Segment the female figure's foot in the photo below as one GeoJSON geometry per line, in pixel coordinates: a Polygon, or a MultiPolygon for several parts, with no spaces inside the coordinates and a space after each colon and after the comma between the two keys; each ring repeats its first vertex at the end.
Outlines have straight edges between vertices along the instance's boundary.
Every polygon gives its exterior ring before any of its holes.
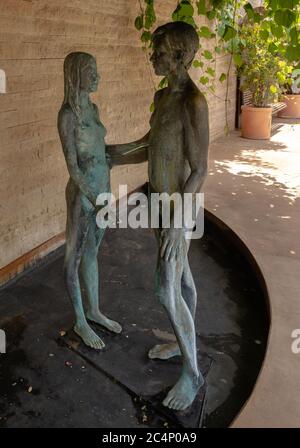
{"type": "Polygon", "coordinates": [[[163,344],[155,345],[148,353],[148,357],[151,359],[157,359],[166,360],[171,358],[175,356],[180,356],[181,352],[178,343],[174,342],[174,343],[163,344]]]}
{"type": "Polygon", "coordinates": [[[109,319],[98,310],[99,311],[88,311],[87,314],[87,318],[91,321],[97,324],[101,325],[110,331],[111,331],[118,334],[121,333],[122,329],[121,325],[117,322],[110,319],[109,319]]]}
{"type": "Polygon", "coordinates": [[[92,329],[87,323],[83,323],[85,324],[76,324],[74,327],[74,332],[82,339],[85,344],[86,345],[92,348],[99,350],[103,349],[105,346],[104,342],[101,339],[92,329]]]}
{"type": "Polygon", "coordinates": [[[185,371],[184,371],[178,381],[175,385],[169,392],[163,402],[163,405],[177,411],[182,411],[189,407],[193,402],[199,390],[204,383],[203,377],[200,372],[198,377],[196,376],[185,371]]]}

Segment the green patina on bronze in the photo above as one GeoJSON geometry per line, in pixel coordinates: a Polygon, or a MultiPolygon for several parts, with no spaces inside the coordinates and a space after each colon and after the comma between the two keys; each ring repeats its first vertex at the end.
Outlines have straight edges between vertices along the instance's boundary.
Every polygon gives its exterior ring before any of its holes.
{"type": "MultiPolygon", "coordinates": [[[[90,101],[89,94],[97,90],[99,79],[95,58],[89,54],[80,52],[68,54],[64,63],[64,72],[65,94],[63,103],[58,115],[58,129],[70,177],[66,189],[67,214],[66,237],[66,248],[64,269],[66,285],[75,313],[75,323],[74,330],[82,339],[86,345],[96,349],[104,348],[104,343],[88,324],[88,320],[95,322],[116,333],[120,333],[122,329],[118,323],[111,320],[101,313],[99,309],[99,275],[97,254],[105,229],[99,228],[96,223],[96,215],[98,210],[96,200],[99,193],[110,193],[110,169],[107,161],[105,140],[106,130],[100,120],[97,106],[90,101]],[[84,312],[79,276],[79,269],[86,289],[88,304],[87,316],[84,312]]],[[[119,146],[123,149],[131,150],[140,146],[136,144],[119,146]]]]}
{"type": "MultiPolygon", "coordinates": [[[[206,100],[189,76],[188,72],[199,46],[198,36],[193,27],[183,22],[174,22],[159,27],[153,34],[153,53],[151,59],[156,74],[168,78],[168,87],[158,91],[154,98],[155,110],[150,120],[151,131],[138,143],[150,145],[128,152],[129,147],[117,145],[107,148],[113,164],[135,163],[148,158],[148,167],[150,192],[163,193],[195,193],[199,192],[206,177],[209,141],[209,132],[208,109],[206,100]]],[[[174,227],[175,215],[171,220],[171,229],[155,229],[158,246],[158,256],[156,274],[156,295],[166,310],[177,339],[177,343],[158,345],[149,351],[149,358],[167,359],[177,355],[182,355],[183,365],[182,373],[178,381],[167,395],[163,404],[175,410],[183,410],[191,405],[204,381],[197,364],[196,338],[194,321],[197,298],[196,290],[187,256],[190,241],[186,239],[184,228],[180,229],[174,227]]]]}
{"type": "MultiPolygon", "coordinates": [[[[99,79],[95,59],[86,53],[72,53],[65,59],[65,97],[58,119],[58,127],[70,176],[66,191],[68,209],[65,266],[66,284],[75,310],[76,320],[74,329],[88,346],[100,349],[105,345],[87,323],[87,318],[117,333],[121,331],[120,325],[104,316],[99,310],[99,286],[97,254],[104,230],[97,227],[96,220],[97,207],[96,199],[99,194],[110,192],[110,177],[107,157],[111,164],[139,163],[148,159],[149,191],[157,193],[196,193],[200,191],[206,176],[209,141],[208,107],[205,98],[187,73],[199,46],[198,36],[192,26],[182,22],[174,22],[160,27],[153,33],[153,54],[151,58],[156,75],[167,76],[169,86],[156,93],[154,99],[155,109],[150,121],[150,131],[141,140],[121,145],[105,145],[105,129],[100,121],[97,107],[89,100],[89,93],[97,89],[99,79]],[[89,306],[86,319],[83,308],[78,272],[80,267],[86,288],[89,306]]],[[[189,241],[184,228],[176,229],[173,222],[178,222],[174,209],[170,229],[160,228],[155,230],[158,247],[158,256],[156,274],[156,295],[166,310],[177,339],[176,343],[155,346],[149,353],[150,358],[168,359],[177,355],[182,355],[183,367],[179,380],[166,396],[163,404],[175,410],[183,410],[191,405],[204,381],[197,364],[196,338],[194,321],[197,298],[196,290],[188,260],[189,241]]]]}

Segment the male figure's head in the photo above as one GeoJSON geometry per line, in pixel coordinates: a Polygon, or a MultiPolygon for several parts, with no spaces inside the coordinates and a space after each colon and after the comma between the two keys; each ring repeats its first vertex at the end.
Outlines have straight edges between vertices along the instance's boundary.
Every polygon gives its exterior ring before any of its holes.
{"type": "Polygon", "coordinates": [[[153,51],[151,58],[152,63],[156,74],[160,76],[166,76],[183,68],[187,71],[191,65],[199,46],[199,38],[194,28],[187,23],[178,21],[179,22],[171,22],[157,28],[152,35],[153,51]]]}

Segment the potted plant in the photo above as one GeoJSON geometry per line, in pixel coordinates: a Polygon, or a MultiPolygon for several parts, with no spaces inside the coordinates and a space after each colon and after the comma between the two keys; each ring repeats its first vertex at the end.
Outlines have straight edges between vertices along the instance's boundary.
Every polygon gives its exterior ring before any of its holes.
{"type": "Polygon", "coordinates": [[[243,24],[240,29],[241,55],[241,64],[238,70],[239,75],[241,79],[241,87],[242,91],[247,90],[251,92],[251,106],[243,105],[242,110],[241,124],[242,130],[242,137],[253,139],[269,139],[271,134],[272,109],[271,104],[278,100],[281,90],[281,85],[286,81],[289,70],[287,63],[277,54],[272,54],[269,49],[270,43],[268,32],[264,32],[259,23],[243,24]]]}
{"type": "Polygon", "coordinates": [[[300,118],[300,68],[294,69],[287,80],[287,82],[284,87],[283,91],[283,95],[281,101],[286,103],[287,107],[278,113],[278,117],[289,118],[300,118]]]}

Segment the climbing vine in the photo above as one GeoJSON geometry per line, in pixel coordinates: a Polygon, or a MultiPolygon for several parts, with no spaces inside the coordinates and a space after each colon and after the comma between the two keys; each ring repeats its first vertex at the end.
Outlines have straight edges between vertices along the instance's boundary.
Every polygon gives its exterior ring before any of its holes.
{"type": "MultiPolygon", "coordinates": [[[[269,51],[277,57],[279,55],[296,69],[300,69],[300,39],[299,35],[300,21],[300,0],[265,0],[262,8],[253,8],[250,2],[246,0],[182,0],[177,2],[177,5],[171,16],[171,21],[185,21],[195,28],[200,38],[200,47],[199,56],[193,63],[194,67],[200,70],[198,80],[204,93],[209,93],[216,96],[216,83],[226,83],[225,98],[219,98],[226,102],[226,125],[228,129],[228,106],[229,78],[233,65],[238,71],[243,64],[243,50],[245,43],[240,32],[241,24],[246,21],[259,25],[261,37],[270,40],[269,51]],[[216,65],[218,57],[228,55],[229,59],[227,69],[217,75],[216,65]]],[[[135,21],[135,26],[139,32],[146,52],[151,46],[151,38],[157,19],[155,0],[140,0],[140,12],[135,21]]],[[[164,78],[157,87],[162,88],[167,84],[164,78]]]]}

